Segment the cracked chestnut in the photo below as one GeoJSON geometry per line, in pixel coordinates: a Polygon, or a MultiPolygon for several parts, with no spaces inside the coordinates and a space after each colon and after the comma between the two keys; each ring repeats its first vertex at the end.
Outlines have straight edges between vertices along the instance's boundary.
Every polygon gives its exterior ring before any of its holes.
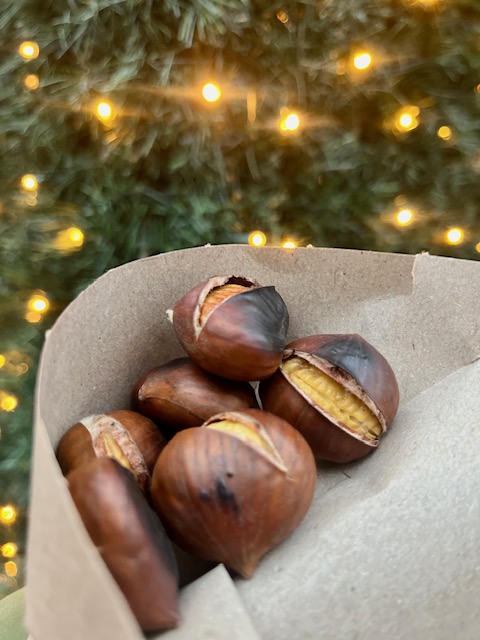
{"type": "Polygon", "coordinates": [[[212,417],[202,427],[179,431],[167,445],[157,461],[152,480],[152,498],[154,507],[159,514],[171,539],[187,552],[204,559],[222,563],[245,578],[250,577],[259,561],[268,551],[281,543],[296,529],[304,517],[312,501],[316,479],[316,464],[310,448],[299,432],[281,418],[256,408],[239,412],[225,412],[212,417]]]}
{"type": "Polygon", "coordinates": [[[143,491],[148,491],[151,477],[155,463],[161,451],[166,444],[166,440],[154,422],[139,413],[127,410],[120,410],[102,414],[87,416],[70,428],[61,438],[56,451],[57,459],[65,476],[76,468],[95,458],[104,456],[112,458],[133,473],[143,491]]]}
{"type": "Polygon", "coordinates": [[[176,627],[180,619],[178,607],[178,570],[172,546],[157,515],[148,504],[132,474],[114,460],[107,457],[93,458],[87,463],[78,467],[67,476],[68,484],[73,500],[87,531],[128,603],[141,628],[146,631],[157,631],[176,627]]]}
{"type": "Polygon", "coordinates": [[[178,358],[151,370],[137,382],[132,394],[132,403],[136,410],[172,432],[191,427],[199,426],[209,418],[222,411],[239,410],[258,407],[254,390],[248,382],[228,380],[207,372],[188,358],[178,358]]]}
{"type": "Polygon", "coordinates": [[[254,381],[269,377],[281,363],[288,327],[288,311],[283,299],[273,286],[263,286],[245,277],[231,276],[216,276],[199,284],[186,293],[168,313],[178,338],[188,356],[201,367],[217,375],[235,380],[254,381]]]}
{"type": "Polygon", "coordinates": [[[362,457],[375,450],[382,435],[394,419],[399,403],[399,391],[395,374],[386,359],[369,343],[357,334],[313,335],[294,341],[288,345],[279,369],[270,379],[260,382],[259,393],[264,409],[282,417],[298,429],[310,445],[317,459],[338,462],[346,462],[362,457]]]}

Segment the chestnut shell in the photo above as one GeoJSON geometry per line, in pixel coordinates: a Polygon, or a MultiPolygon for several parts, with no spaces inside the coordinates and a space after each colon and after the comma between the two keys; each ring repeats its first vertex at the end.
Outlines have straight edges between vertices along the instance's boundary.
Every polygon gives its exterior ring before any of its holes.
{"type": "Polygon", "coordinates": [[[288,537],[303,519],[312,501],[316,479],[315,461],[309,446],[299,432],[279,417],[264,411],[251,409],[240,412],[226,412],[213,417],[202,427],[180,431],[169,443],[160,456],[154,470],[152,481],[152,497],[154,506],[159,514],[171,539],[186,551],[204,559],[222,563],[245,578],[250,577],[261,557],[288,537]],[[209,428],[208,425],[224,419],[250,424],[260,433],[266,433],[279,456],[280,462],[275,462],[251,444],[228,433],[209,428]]]}
{"type": "Polygon", "coordinates": [[[285,345],[289,318],[287,308],[283,299],[273,286],[262,286],[254,281],[244,277],[230,276],[216,276],[195,286],[181,298],[174,307],[172,313],[172,320],[176,335],[189,357],[201,367],[217,375],[235,380],[253,381],[268,377],[277,369],[281,361],[285,345]],[[248,289],[226,299],[213,310],[201,327],[200,323],[200,310],[204,300],[210,291],[225,284],[241,284],[248,289]]]}
{"type": "MultiPolygon", "coordinates": [[[[348,377],[352,377],[360,392],[369,398],[384,429],[391,423],[397,411],[399,403],[399,390],[395,374],[386,359],[369,343],[357,334],[323,334],[310,336],[293,341],[287,345],[284,358],[299,354],[307,354],[331,363],[330,375],[340,382],[348,377]]],[[[344,463],[360,458],[374,451],[379,441],[368,443],[349,429],[338,426],[305,399],[295,388],[279,369],[274,375],[260,383],[259,392],[263,408],[282,417],[298,429],[310,445],[316,459],[344,463]]]]}
{"type": "Polygon", "coordinates": [[[111,458],[96,458],[72,471],[67,477],[70,493],[92,541],[99,551],[107,567],[123,593],[142,629],[146,631],[169,629],[177,626],[180,618],[178,607],[178,570],[172,546],[157,515],[148,505],[132,474],[111,458]]]}
{"type": "Polygon", "coordinates": [[[228,380],[210,373],[198,366],[190,358],[184,357],[172,360],[151,370],[136,383],[132,393],[132,403],[136,411],[147,416],[159,424],[161,429],[172,435],[179,430],[200,425],[212,416],[222,411],[259,408],[253,388],[248,382],[228,380]]]}

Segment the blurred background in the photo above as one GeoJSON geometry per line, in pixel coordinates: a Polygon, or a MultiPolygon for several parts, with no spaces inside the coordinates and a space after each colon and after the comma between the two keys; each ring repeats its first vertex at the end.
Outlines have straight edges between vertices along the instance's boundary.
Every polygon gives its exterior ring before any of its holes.
{"type": "Polygon", "coordinates": [[[0,28],[0,599],[25,583],[25,548],[28,507],[33,392],[38,359],[45,332],[73,297],[109,268],[145,256],[208,243],[248,243],[260,246],[323,246],[406,253],[422,252],[473,260],[480,260],[480,7],[478,0],[312,0],[285,2],[267,0],[2,0],[0,28]]]}

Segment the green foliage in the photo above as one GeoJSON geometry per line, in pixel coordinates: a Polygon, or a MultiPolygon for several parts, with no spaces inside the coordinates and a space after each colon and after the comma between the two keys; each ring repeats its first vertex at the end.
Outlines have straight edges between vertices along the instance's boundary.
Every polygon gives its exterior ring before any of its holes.
{"type": "Polygon", "coordinates": [[[255,0],[83,0],[4,0],[0,17],[0,82],[0,295],[2,336],[0,353],[19,350],[31,369],[20,376],[0,368],[0,387],[20,398],[15,413],[0,412],[0,503],[14,502],[23,514],[12,530],[0,532],[0,543],[14,534],[23,545],[28,491],[32,393],[43,332],[76,294],[107,269],[142,256],[206,243],[243,242],[250,231],[260,227],[274,243],[289,235],[306,244],[411,253],[422,251],[478,260],[480,180],[480,97],[479,6],[477,0],[442,0],[424,4],[419,0],[265,2],[255,0]],[[52,305],[42,322],[32,325],[24,320],[26,300],[35,289],[44,289],[52,305]],[[76,251],[59,250],[57,234],[74,225],[85,233],[85,245],[76,251]],[[399,110],[409,105],[419,108],[419,126],[408,132],[394,129],[399,110]],[[277,125],[283,107],[296,110],[302,123],[298,132],[281,134],[277,125]],[[222,100],[210,105],[201,99],[202,83],[213,79],[223,87],[222,100]],[[101,98],[113,102],[116,118],[108,125],[96,119],[95,105],[101,98]],[[467,240],[459,246],[446,246],[443,233],[450,225],[464,228],[467,240]],[[37,41],[41,51],[37,59],[25,61],[17,52],[23,40],[37,41]],[[352,54],[363,49],[372,53],[373,64],[363,72],[352,67],[352,54]],[[394,224],[395,213],[404,206],[414,211],[414,222],[403,229],[394,224]],[[39,179],[38,194],[27,194],[20,187],[20,178],[29,172],[39,179]],[[38,74],[40,85],[36,91],[24,87],[25,74],[38,74]],[[437,136],[439,126],[451,127],[450,140],[437,136]]]}

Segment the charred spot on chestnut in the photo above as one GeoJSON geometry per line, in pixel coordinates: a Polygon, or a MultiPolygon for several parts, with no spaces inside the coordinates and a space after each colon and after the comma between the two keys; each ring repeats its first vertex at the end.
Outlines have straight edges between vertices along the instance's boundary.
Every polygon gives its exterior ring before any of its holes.
{"type": "Polygon", "coordinates": [[[214,374],[235,380],[253,381],[265,378],[272,374],[279,366],[285,345],[289,317],[285,302],[273,286],[263,286],[245,277],[229,276],[216,276],[195,286],[167,313],[172,321],[177,337],[187,353],[198,365],[214,374]]]}
{"type": "Polygon", "coordinates": [[[269,379],[260,384],[259,392],[264,408],[286,419],[302,433],[311,446],[316,458],[338,462],[347,462],[364,456],[373,451],[397,412],[399,401],[399,389],[394,373],[387,361],[373,346],[356,334],[346,335],[316,335],[296,340],[288,345],[280,369],[269,379]]]}
{"type": "Polygon", "coordinates": [[[133,474],[143,491],[147,492],[155,463],[161,451],[166,444],[166,440],[155,424],[148,418],[136,412],[125,410],[120,410],[107,413],[87,416],[67,430],[60,440],[56,452],[57,458],[64,475],[85,464],[97,457],[108,457],[114,459],[133,474]]]}
{"type": "Polygon", "coordinates": [[[178,605],[178,569],[172,546],[157,515],[147,503],[133,476],[114,460],[103,457],[93,459],[87,464],[78,467],[67,476],[69,489],[76,507],[94,544],[98,549],[107,567],[123,593],[141,628],[146,631],[157,631],[176,627],[180,619],[178,605]]]}
{"type": "Polygon", "coordinates": [[[206,420],[220,411],[258,408],[255,392],[249,382],[228,380],[206,371],[197,365],[189,358],[184,357],[172,360],[151,370],[138,381],[132,392],[132,404],[136,410],[162,425],[166,425],[170,432],[200,425],[206,420]]]}
{"type": "Polygon", "coordinates": [[[259,561],[268,551],[281,543],[296,529],[305,515],[312,501],[316,479],[316,466],[312,452],[301,434],[282,419],[267,412],[255,408],[239,412],[225,412],[212,417],[202,427],[184,430],[176,434],[163,451],[155,467],[152,482],[152,497],[154,506],[160,516],[171,539],[186,551],[203,559],[222,563],[245,578],[250,577],[259,561]]]}

